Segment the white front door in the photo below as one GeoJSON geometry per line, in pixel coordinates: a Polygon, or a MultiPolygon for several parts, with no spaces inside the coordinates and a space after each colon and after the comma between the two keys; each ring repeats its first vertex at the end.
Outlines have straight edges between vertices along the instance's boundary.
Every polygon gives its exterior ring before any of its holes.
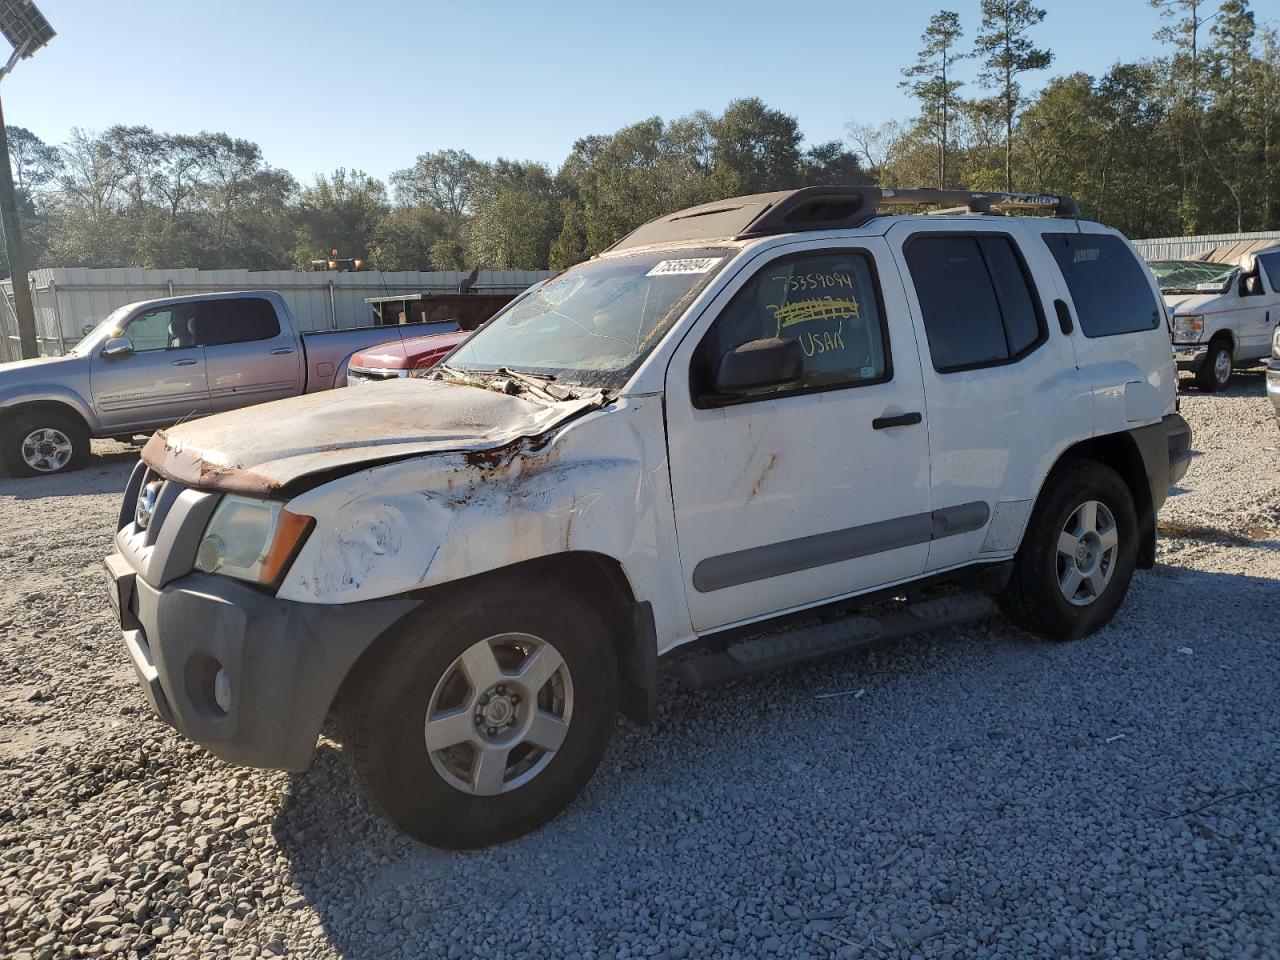
{"type": "Polygon", "coordinates": [[[665,394],[670,465],[680,559],[694,629],[704,631],[915,577],[924,570],[934,519],[930,514],[927,421],[916,345],[900,279],[882,238],[861,238],[841,244],[804,242],[763,252],[721,293],[678,347],[668,368],[665,394]],[[727,350],[761,338],[798,339],[806,361],[801,382],[737,398],[714,396],[715,371],[727,350]]]}

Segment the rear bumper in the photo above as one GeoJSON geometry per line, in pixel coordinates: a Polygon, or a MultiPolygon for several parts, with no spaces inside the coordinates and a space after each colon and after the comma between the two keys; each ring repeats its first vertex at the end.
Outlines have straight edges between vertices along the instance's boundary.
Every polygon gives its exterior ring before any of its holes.
{"type": "Polygon", "coordinates": [[[1208,344],[1180,345],[1174,344],[1173,351],[1175,362],[1177,369],[1198,372],[1207,357],[1208,349],[1208,344]]]}
{"type": "Polygon", "coordinates": [[[347,605],[304,604],[281,600],[225,577],[191,573],[157,589],[143,580],[120,553],[105,560],[112,607],[117,611],[123,640],[143,691],[155,715],[226,762],[300,772],[308,766],[323,720],[342,682],[358,658],[387,627],[416,604],[409,596],[347,605]]]}

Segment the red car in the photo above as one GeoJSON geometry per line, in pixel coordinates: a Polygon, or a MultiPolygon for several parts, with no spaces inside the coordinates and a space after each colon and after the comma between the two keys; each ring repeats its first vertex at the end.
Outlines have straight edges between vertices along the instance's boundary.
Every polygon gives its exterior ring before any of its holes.
{"type": "Polygon", "coordinates": [[[348,364],[347,379],[349,386],[410,376],[414,372],[431,368],[468,337],[471,331],[462,330],[455,324],[442,324],[442,332],[380,344],[353,354],[348,364]]]}

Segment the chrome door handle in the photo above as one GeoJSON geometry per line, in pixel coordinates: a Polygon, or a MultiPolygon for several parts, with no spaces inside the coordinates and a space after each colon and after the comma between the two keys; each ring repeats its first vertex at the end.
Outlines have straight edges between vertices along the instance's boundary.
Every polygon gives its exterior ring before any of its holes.
{"type": "Polygon", "coordinates": [[[270,355],[274,356],[292,354],[294,348],[286,347],[275,349],[270,351],[270,355]]]}
{"type": "Polygon", "coordinates": [[[888,428],[918,424],[922,422],[922,414],[918,412],[911,412],[897,415],[884,416],[873,419],[872,424],[873,429],[879,430],[888,428]]]}
{"type": "Polygon", "coordinates": [[[183,366],[194,365],[197,361],[194,359],[189,358],[187,359],[182,359],[171,362],[171,365],[176,366],[183,366]]]}

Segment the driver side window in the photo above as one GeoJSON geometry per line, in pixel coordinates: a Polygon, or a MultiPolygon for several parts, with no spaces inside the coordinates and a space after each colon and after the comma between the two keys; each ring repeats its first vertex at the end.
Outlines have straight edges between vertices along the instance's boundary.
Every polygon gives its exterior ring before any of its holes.
{"type": "Polygon", "coordinates": [[[762,268],[736,295],[705,336],[694,355],[692,382],[694,397],[712,394],[717,370],[725,354],[750,341],[771,338],[798,340],[805,358],[802,380],[751,395],[753,401],[798,393],[879,383],[890,379],[891,373],[880,296],[870,257],[863,252],[841,251],[794,255],[780,259],[762,268]]]}
{"type": "Polygon", "coordinates": [[[128,338],[133,344],[135,352],[182,349],[196,346],[195,334],[192,329],[192,321],[195,315],[194,306],[189,304],[179,304],[174,306],[154,309],[142,313],[129,322],[122,335],[128,338]]]}

